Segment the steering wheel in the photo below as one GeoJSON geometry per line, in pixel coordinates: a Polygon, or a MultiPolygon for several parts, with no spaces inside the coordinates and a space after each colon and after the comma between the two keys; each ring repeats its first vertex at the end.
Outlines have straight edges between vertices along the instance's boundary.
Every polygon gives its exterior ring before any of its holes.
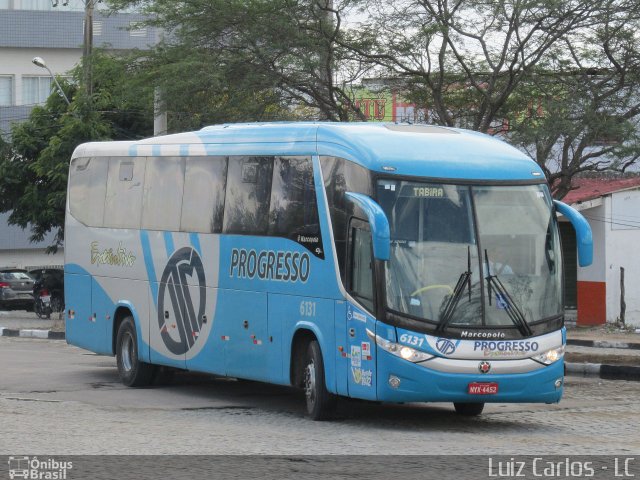
{"type": "Polygon", "coordinates": [[[412,297],[416,295],[421,294],[427,291],[435,289],[447,289],[449,294],[453,294],[454,292],[453,288],[450,285],[446,284],[433,284],[435,285],[430,285],[422,287],[416,290],[409,295],[412,296],[412,297]]]}

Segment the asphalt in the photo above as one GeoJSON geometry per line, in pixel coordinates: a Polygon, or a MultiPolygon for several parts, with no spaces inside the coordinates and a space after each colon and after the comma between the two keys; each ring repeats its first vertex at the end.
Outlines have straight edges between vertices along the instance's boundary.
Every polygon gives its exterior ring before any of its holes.
{"type": "MultiPolygon", "coordinates": [[[[604,379],[640,381],[640,328],[617,328],[611,325],[600,327],[583,328],[569,325],[567,329],[567,345],[565,354],[566,374],[577,376],[597,376],[604,379]]],[[[49,319],[39,319],[33,312],[19,311],[0,311],[0,336],[35,338],[64,340],[64,319],[57,315],[49,319]]]]}

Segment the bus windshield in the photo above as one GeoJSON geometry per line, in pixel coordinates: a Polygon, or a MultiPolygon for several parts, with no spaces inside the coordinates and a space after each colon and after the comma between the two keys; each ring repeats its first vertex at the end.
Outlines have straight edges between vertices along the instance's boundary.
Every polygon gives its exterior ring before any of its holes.
{"type": "Polygon", "coordinates": [[[561,315],[561,278],[559,242],[551,200],[547,187],[543,185],[505,186],[470,186],[387,180],[379,180],[377,187],[377,197],[389,220],[391,235],[391,253],[386,276],[387,308],[393,312],[438,325],[443,331],[447,326],[470,327],[497,326],[502,327],[515,326],[524,334],[530,334],[528,324],[561,315]]]}

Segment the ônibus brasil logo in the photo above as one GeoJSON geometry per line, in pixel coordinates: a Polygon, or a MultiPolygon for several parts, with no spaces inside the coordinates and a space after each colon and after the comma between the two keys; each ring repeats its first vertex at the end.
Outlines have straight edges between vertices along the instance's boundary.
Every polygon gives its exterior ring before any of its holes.
{"type": "Polygon", "coordinates": [[[8,465],[9,463],[9,478],[12,480],[17,478],[30,479],[55,480],[63,480],[67,479],[67,471],[73,468],[73,461],[60,461],[53,458],[38,459],[38,457],[18,456],[9,456],[8,465]]]}
{"type": "Polygon", "coordinates": [[[168,261],[161,278],[158,295],[158,322],[162,339],[167,348],[174,354],[179,355],[183,354],[193,347],[201,331],[206,304],[205,276],[202,261],[196,250],[190,247],[183,247],[175,252],[168,261]],[[193,298],[194,293],[197,298],[193,298]]]}

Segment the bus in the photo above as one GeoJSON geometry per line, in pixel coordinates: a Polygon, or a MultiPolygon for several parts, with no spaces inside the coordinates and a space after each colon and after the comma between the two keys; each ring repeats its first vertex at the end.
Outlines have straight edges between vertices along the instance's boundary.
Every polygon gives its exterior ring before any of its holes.
{"type": "Polygon", "coordinates": [[[75,149],[70,164],[65,229],[66,342],[100,354],[115,356],[121,382],[130,387],[149,385],[160,366],[303,388],[308,416],[317,420],[329,417],[339,396],[382,402],[451,402],[461,415],[479,415],[486,402],[558,402],[563,394],[566,333],[564,326],[562,257],[556,215],[563,214],[576,228],[580,266],[591,263],[591,232],[585,219],[572,208],[552,198],[542,170],[527,156],[497,138],[461,129],[405,124],[296,122],[216,125],[198,131],[130,141],[84,143],[75,149]]]}

